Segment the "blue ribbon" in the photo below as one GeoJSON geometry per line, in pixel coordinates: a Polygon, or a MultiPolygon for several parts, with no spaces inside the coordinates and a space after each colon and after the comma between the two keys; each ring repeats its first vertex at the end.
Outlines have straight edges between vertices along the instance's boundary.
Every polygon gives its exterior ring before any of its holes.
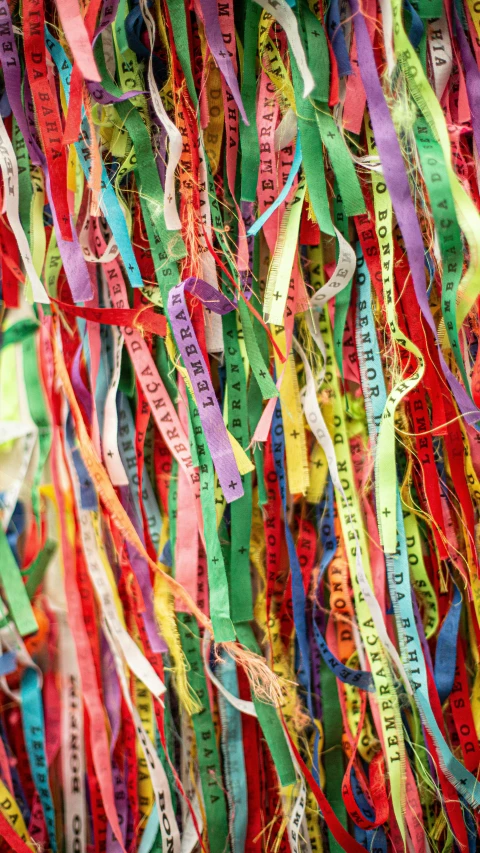
{"type": "Polygon", "coordinates": [[[21,708],[26,748],[28,753],[31,773],[42,807],[51,848],[56,853],[58,848],[56,839],[55,824],[55,812],[49,783],[48,770],[45,748],[45,734],[43,706],[38,673],[34,668],[26,668],[21,680],[21,708]]]}
{"type": "Polygon", "coordinates": [[[409,0],[404,0],[404,7],[409,13],[411,17],[411,23],[408,35],[410,41],[415,50],[417,50],[424,33],[424,25],[420,17],[409,0]]]}
{"type": "Polygon", "coordinates": [[[435,657],[434,678],[442,705],[450,695],[453,688],[455,676],[457,648],[457,643],[462,607],[462,597],[459,589],[455,583],[452,602],[438,634],[435,657]]]}
{"type": "Polygon", "coordinates": [[[247,232],[247,236],[253,236],[257,234],[275,211],[279,208],[282,203],[287,197],[292,187],[294,179],[299,170],[302,160],[302,155],[299,135],[297,133],[297,138],[296,143],[294,157],[287,179],[283,188],[275,200],[251,226],[247,232]]]}
{"type": "Polygon", "coordinates": [[[327,15],[327,28],[332,47],[336,58],[339,76],[347,76],[352,74],[352,70],[343,30],[340,20],[340,10],[338,0],[332,0],[327,15]]]}
{"type": "Polygon", "coordinates": [[[334,510],[333,485],[329,476],[325,493],[328,499],[322,502],[324,515],[320,516],[318,523],[322,547],[322,554],[316,595],[314,600],[313,619],[313,626],[316,643],[326,665],[340,681],[370,692],[376,692],[371,672],[354,669],[347,666],[338,659],[329,648],[318,624],[317,614],[318,610],[318,594],[324,574],[335,554],[337,545],[334,530],[334,510]]]}
{"type": "Polygon", "coordinates": [[[314,718],[311,690],[310,655],[307,631],[306,606],[306,599],[302,574],[292,534],[287,519],[286,476],[285,472],[284,459],[285,448],[283,422],[279,400],[277,400],[272,421],[272,444],[275,468],[277,475],[284,514],[284,527],[291,572],[293,614],[300,657],[300,668],[298,674],[299,680],[307,693],[307,704],[311,718],[314,718]]]}

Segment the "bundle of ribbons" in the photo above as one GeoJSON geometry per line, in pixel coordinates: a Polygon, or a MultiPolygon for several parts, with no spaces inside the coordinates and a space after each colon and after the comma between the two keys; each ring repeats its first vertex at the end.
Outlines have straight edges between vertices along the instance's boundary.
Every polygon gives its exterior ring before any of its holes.
{"type": "Polygon", "coordinates": [[[480,98],[480,2],[473,0],[0,0],[0,257],[2,309],[0,339],[0,851],[71,853],[340,853],[472,853],[480,849],[480,98]]]}

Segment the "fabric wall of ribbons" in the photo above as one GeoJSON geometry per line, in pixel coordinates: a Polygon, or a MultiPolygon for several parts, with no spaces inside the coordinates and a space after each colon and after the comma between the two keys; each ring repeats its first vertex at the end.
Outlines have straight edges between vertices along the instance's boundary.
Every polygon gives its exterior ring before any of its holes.
{"type": "Polygon", "coordinates": [[[461,0],[0,0],[0,853],[195,853],[473,853],[480,849],[480,374],[480,2],[461,0]]]}

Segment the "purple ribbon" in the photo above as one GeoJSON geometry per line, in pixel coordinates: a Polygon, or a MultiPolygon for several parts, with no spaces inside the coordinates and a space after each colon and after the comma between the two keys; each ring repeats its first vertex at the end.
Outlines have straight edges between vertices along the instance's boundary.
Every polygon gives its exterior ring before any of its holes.
{"type": "Polygon", "coordinates": [[[95,101],[100,104],[105,105],[122,102],[136,96],[144,94],[149,94],[141,90],[133,90],[125,92],[121,96],[117,96],[109,92],[103,87],[101,83],[95,82],[85,81],[90,94],[95,101]]]}
{"type": "Polygon", "coordinates": [[[112,0],[112,2],[102,3],[100,14],[100,19],[99,24],[95,32],[95,35],[93,43],[94,44],[99,35],[114,21],[118,10],[119,0],[112,0]]]}
{"type": "MultiPolygon", "coordinates": [[[[164,639],[160,635],[154,612],[153,599],[153,591],[148,564],[135,548],[126,542],[128,557],[133,571],[141,591],[145,607],[142,618],[151,648],[154,653],[163,653],[169,650],[164,639]]],[[[121,486],[120,491],[121,502],[143,544],[144,540],[143,532],[139,525],[129,486],[121,486]]]]}
{"type": "Polygon", "coordinates": [[[363,58],[359,64],[361,76],[367,98],[371,122],[382,165],[384,178],[391,198],[395,215],[403,237],[417,300],[422,313],[434,336],[442,369],[458,405],[468,424],[475,425],[480,419],[480,412],[472,402],[467,392],[449,369],[438,342],[436,326],[431,313],[427,294],[424,261],[425,251],[420,227],[411,195],[404,163],[398,140],[378,75],[371,42],[363,15],[360,11],[358,0],[351,0],[351,5],[359,55],[363,58]]]}
{"type": "Polygon", "coordinates": [[[103,632],[101,634],[101,650],[102,670],[105,683],[103,695],[111,729],[111,750],[113,751],[121,729],[121,693],[113,656],[103,632]]]}
{"type": "Polygon", "coordinates": [[[29,152],[33,165],[43,165],[44,159],[42,151],[38,147],[32,134],[29,129],[21,97],[21,69],[9,7],[7,0],[0,0],[0,20],[2,24],[2,35],[0,39],[0,57],[8,99],[19,128],[23,136],[29,152]]]}
{"type": "MultiPolygon", "coordinates": [[[[124,774],[120,773],[113,759],[115,747],[121,728],[121,693],[112,653],[102,632],[102,667],[104,679],[104,698],[111,728],[110,754],[112,761],[112,774],[114,785],[115,804],[119,813],[119,821],[122,828],[124,842],[127,823],[127,808],[128,798],[124,774]]],[[[121,847],[109,825],[106,848],[108,853],[121,853],[121,847]]]]}
{"type": "MultiPolygon", "coordinates": [[[[246,113],[243,104],[237,80],[229,54],[225,46],[223,36],[221,30],[219,21],[217,4],[216,0],[200,0],[200,4],[204,21],[206,38],[211,51],[216,61],[220,71],[226,82],[230,90],[240,112],[245,125],[249,125],[246,113]]],[[[232,49],[236,50],[235,43],[232,49]]]]}
{"type": "Polygon", "coordinates": [[[77,237],[75,228],[72,224],[72,242],[65,241],[61,236],[56,213],[52,200],[50,178],[45,167],[46,187],[47,195],[51,209],[58,247],[74,303],[90,301],[93,297],[93,292],[90,277],[85,259],[77,237]]]}
{"type": "Polygon", "coordinates": [[[205,307],[217,314],[224,315],[236,309],[236,300],[231,301],[221,292],[202,279],[194,277],[190,277],[183,281],[184,289],[192,295],[198,297],[205,307]]]}
{"type": "Polygon", "coordinates": [[[92,400],[90,390],[86,387],[81,374],[81,361],[83,350],[83,343],[80,344],[77,349],[73,359],[71,376],[72,386],[75,392],[75,396],[80,403],[85,412],[88,423],[91,424],[92,412],[92,400]]]}
{"type": "Polygon", "coordinates": [[[168,312],[173,332],[191,382],[205,436],[226,502],[231,502],[244,495],[243,487],[239,471],[211,380],[209,371],[193,328],[185,298],[185,291],[199,297],[205,306],[216,313],[223,314],[227,313],[235,307],[221,292],[217,291],[205,281],[191,277],[173,287],[168,296],[168,312]]]}

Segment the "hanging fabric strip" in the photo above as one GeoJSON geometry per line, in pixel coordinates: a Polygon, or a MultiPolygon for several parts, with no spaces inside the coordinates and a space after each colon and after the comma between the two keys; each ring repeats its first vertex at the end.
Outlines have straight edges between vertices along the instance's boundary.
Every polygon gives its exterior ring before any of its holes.
{"type": "Polygon", "coordinates": [[[255,0],[53,0],[0,0],[0,431],[0,829],[2,850],[162,853],[350,853],[473,853],[480,845],[480,438],[480,117],[480,4],[474,0],[255,0]]]}

